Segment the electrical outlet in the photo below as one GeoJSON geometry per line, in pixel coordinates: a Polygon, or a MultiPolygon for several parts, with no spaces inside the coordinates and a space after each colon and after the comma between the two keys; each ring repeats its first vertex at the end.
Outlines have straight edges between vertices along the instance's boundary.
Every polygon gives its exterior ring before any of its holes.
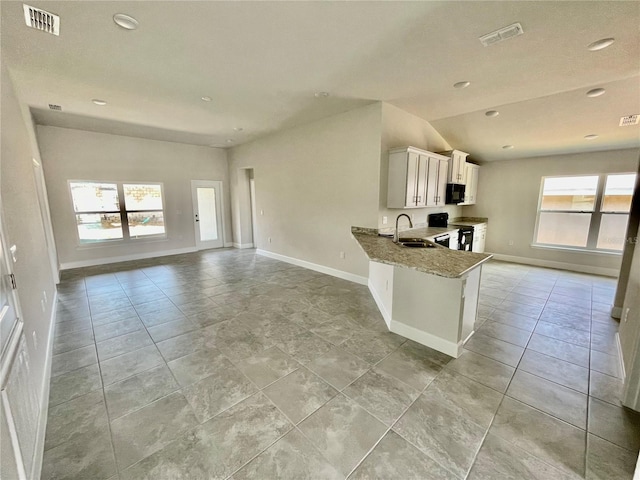
{"type": "Polygon", "coordinates": [[[383,216],[382,219],[382,224],[385,225],[388,223],[388,218],[387,216],[383,216]]]}
{"type": "Polygon", "coordinates": [[[264,210],[261,209],[260,211],[260,215],[264,215],[264,210]]]}
{"type": "Polygon", "coordinates": [[[46,304],[48,301],[46,291],[43,290],[43,297],[46,304]]]}
{"type": "Polygon", "coordinates": [[[270,237],[268,237],[268,243],[272,243],[272,238],[270,237]]]}
{"type": "Polygon", "coordinates": [[[38,345],[38,340],[36,331],[33,331],[32,334],[33,342],[34,346],[34,350],[35,348],[37,351],[38,345]]]}
{"type": "Polygon", "coordinates": [[[341,251],[340,253],[340,257],[341,259],[345,259],[345,252],[341,251]]]}
{"type": "Polygon", "coordinates": [[[508,243],[509,246],[513,246],[514,245],[514,241],[513,240],[509,240],[508,243]]]}
{"type": "Polygon", "coordinates": [[[630,307],[627,307],[624,312],[622,320],[624,324],[625,323],[626,323],[628,319],[628,316],[630,311],[630,307]]]}
{"type": "Polygon", "coordinates": [[[389,289],[389,282],[387,279],[385,285],[385,290],[388,291],[389,289]]]}

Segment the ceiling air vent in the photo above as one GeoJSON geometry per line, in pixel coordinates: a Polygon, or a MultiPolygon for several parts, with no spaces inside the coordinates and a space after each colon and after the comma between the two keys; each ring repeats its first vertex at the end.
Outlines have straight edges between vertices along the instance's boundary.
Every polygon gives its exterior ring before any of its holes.
{"type": "Polygon", "coordinates": [[[49,107],[51,110],[60,111],[62,110],[62,107],[59,105],[53,104],[49,104],[49,107]]]}
{"type": "Polygon", "coordinates": [[[640,122],[640,115],[637,114],[621,117],[620,121],[619,126],[625,126],[638,125],[640,122]]]}
{"type": "Polygon", "coordinates": [[[484,46],[489,46],[519,35],[523,34],[524,32],[520,23],[515,23],[508,26],[482,36],[479,39],[484,46]]]}
{"type": "Polygon", "coordinates": [[[23,5],[25,21],[27,26],[39,30],[58,36],[59,36],[59,32],[60,20],[59,16],[43,10],[24,4],[23,5]]]}

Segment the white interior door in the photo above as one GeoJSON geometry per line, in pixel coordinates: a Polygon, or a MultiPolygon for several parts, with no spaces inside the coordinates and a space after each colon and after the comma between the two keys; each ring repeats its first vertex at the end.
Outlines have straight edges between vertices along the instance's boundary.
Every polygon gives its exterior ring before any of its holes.
{"type": "Polygon", "coordinates": [[[197,250],[223,247],[224,243],[224,237],[222,215],[223,210],[222,205],[222,182],[218,181],[206,181],[192,180],[192,195],[193,203],[196,246],[197,250]]]}
{"type": "MultiPolygon", "coordinates": [[[[22,335],[22,323],[18,314],[17,301],[15,294],[15,280],[12,274],[10,259],[10,253],[7,249],[0,221],[0,412],[0,430],[2,430],[2,447],[0,447],[2,460],[0,464],[0,478],[16,479],[26,479],[26,473],[23,461],[23,453],[29,458],[30,451],[22,452],[20,446],[18,432],[20,425],[16,425],[16,421],[7,394],[7,387],[12,377],[12,370],[17,355],[20,339],[25,339],[22,335]]],[[[24,443],[28,448],[28,442],[24,443]]]]}
{"type": "Polygon", "coordinates": [[[19,332],[17,331],[20,326],[19,319],[16,307],[16,300],[14,292],[15,284],[15,278],[12,273],[9,257],[10,253],[6,250],[6,245],[2,238],[2,233],[0,230],[0,357],[3,361],[7,358],[10,345],[15,342],[15,337],[19,332]]]}

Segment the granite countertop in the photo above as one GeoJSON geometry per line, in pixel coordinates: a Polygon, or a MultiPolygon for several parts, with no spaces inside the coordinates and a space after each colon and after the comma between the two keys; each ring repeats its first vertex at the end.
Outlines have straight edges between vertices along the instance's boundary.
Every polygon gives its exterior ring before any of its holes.
{"type": "Polygon", "coordinates": [[[449,225],[456,226],[473,226],[485,223],[488,223],[488,218],[480,217],[459,217],[449,221],[449,225]]]}
{"type": "MultiPolygon", "coordinates": [[[[352,227],[352,233],[371,261],[408,268],[425,273],[450,278],[457,278],[491,258],[493,255],[464,251],[457,251],[438,245],[434,248],[409,248],[393,243],[391,238],[378,236],[378,229],[352,227]]],[[[410,237],[423,238],[451,231],[447,228],[435,228],[425,227],[401,231],[401,237],[410,237]]]]}

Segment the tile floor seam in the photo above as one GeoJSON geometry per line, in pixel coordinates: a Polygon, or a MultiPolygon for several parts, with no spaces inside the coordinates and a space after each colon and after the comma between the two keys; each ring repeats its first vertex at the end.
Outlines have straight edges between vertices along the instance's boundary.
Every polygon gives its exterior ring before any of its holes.
{"type": "MultiPolygon", "coordinates": [[[[444,366],[441,371],[431,380],[429,382],[419,393],[414,400],[410,402],[410,403],[389,427],[387,431],[379,440],[380,442],[388,432],[392,430],[395,433],[401,437],[416,449],[421,452],[437,464],[458,478],[459,476],[426,453],[418,446],[404,436],[399,432],[393,429],[402,418],[407,412],[418,400],[445,369],[444,366]]],[[[478,448],[478,452],[481,447],[488,431],[488,427],[483,438],[483,439],[478,448]]],[[[473,423],[481,428],[485,428],[475,422],[475,421],[468,419],[473,423]]],[[[474,462],[477,455],[477,451],[476,454],[467,474],[467,476],[474,462]]],[[[495,412],[492,418],[492,422],[495,417],[496,413],[495,412]]],[[[349,474],[351,475],[355,469],[349,474]]],[[[479,383],[474,380],[471,380],[477,383],[479,383]]],[[[504,399],[505,394],[502,394],[504,399]]],[[[361,460],[364,461],[364,458],[361,460]]],[[[466,476],[462,478],[466,478],[466,476]]]]}
{"type": "MultiPolygon", "coordinates": [[[[338,392],[327,400],[322,403],[322,404],[306,415],[300,420],[296,422],[292,419],[282,410],[276,405],[274,400],[272,400],[270,396],[262,390],[258,390],[285,416],[285,418],[295,426],[299,425],[338,395],[342,393],[336,389],[332,385],[328,384],[325,380],[318,376],[313,372],[311,370],[307,369],[310,373],[318,377],[321,381],[325,383],[338,392]]],[[[292,372],[291,372],[272,383],[271,385],[293,374],[299,370],[299,368],[292,372]]],[[[304,365],[301,366],[304,367],[304,365]]]]}
{"type": "MultiPolygon", "coordinates": [[[[504,394],[498,407],[492,418],[489,426],[486,431],[482,441],[474,458],[474,460],[465,477],[466,480],[477,460],[477,457],[491,429],[504,400],[508,395],[504,394]]],[[[562,472],[562,470],[536,455],[537,454],[532,453],[517,445],[512,445],[516,448],[530,455],[539,461],[547,465],[560,472],[562,472]]],[[[550,415],[534,407],[532,407],[517,399],[513,399],[512,397],[508,397],[509,398],[530,407],[543,414],[550,415]]],[[[500,433],[491,433],[506,442],[510,441],[499,434],[500,433]]],[[[575,428],[580,428],[574,426],[563,420],[557,419],[575,428]]],[[[585,447],[585,460],[587,456],[585,447]]],[[[586,478],[586,468],[585,471],[585,476],[581,478],[586,478]]],[[[586,438],[589,435],[585,435],[586,438]]]]}
{"type": "MultiPolygon", "coordinates": [[[[585,447],[585,454],[584,465],[585,477],[587,477],[588,471],[588,440],[590,428],[590,412],[591,398],[590,394],[591,380],[591,370],[592,372],[591,363],[592,353],[591,348],[589,348],[588,359],[588,391],[589,395],[587,398],[586,413],[585,432],[586,430],[584,443],[585,447]]],[[[590,312],[589,331],[591,335],[593,325],[593,321],[591,318],[593,311],[591,301],[590,304],[590,312]]],[[[591,336],[590,338],[590,346],[591,344],[591,336]]]]}
{"type": "MultiPolygon", "coordinates": [[[[100,378],[100,382],[102,394],[102,399],[104,403],[104,407],[107,415],[107,427],[109,436],[109,440],[111,449],[112,459],[114,463],[116,474],[119,478],[120,473],[120,469],[117,458],[113,436],[113,432],[111,428],[111,424],[105,390],[105,387],[102,375],[102,367],[99,360],[97,350],[97,343],[95,340],[95,332],[93,322],[93,318],[91,315],[91,322],[94,340],[94,347],[96,350],[96,357],[98,360],[97,364],[98,366],[98,371],[100,378]]],[[[85,285],[86,287],[86,280],[85,285]]]]}
{"type": "MultiPolygon", "coordinates": [[[[566,388],[571,390],[582,395],[589,396],[589,394],[576,389],[570,386],[565,385],[540,375],[534,372],[529,371],[524,369],[517,368],[523,372],[536,377],[537,378],[544,380],[558,386],[566,388]]],[[[589,385],[587,380],[587,391],[589,385]]],[[[585,367],[581,367],[587,370],[590,370],[585,367]]],[[[554,356],[549,358],[555,358],[554,356]]],[[[540,353],[539,351],[535,353],[540,353]]],[[[515,398],[514,396],[510,398],[515,398]]],[[[543,355],[545,354],[540,354],[543,355]]]]}
{"type": "MultiPolygon", "coordinates": [[[[532,332],[526,344],[523,348],[524,348],[523,352],[514,368],[515,368],[514,373],[511,377],[505,389],[504,395],[506,396],[512,383],[516,373],[520,367],[521,362],[528,347],[532,339],[536,328],[540,320],[539,321],[540,316],[544,310],[544,305],[541,312],[536,319],[536,323],[532,332]]],[[[545,303],[545,307],[548,301],[548,299],[545,303]]],[[[554,282],[554,286],[558,282],[554,282]]]]}
{"type": "MultiPolygon", "coordinates": [[[[432,382],[430,382],[408,406],[404,410],[400,416],[393,422],[381,439],[390,431],[392,431],[398,435],[419,451],[426,456],[456,477],[461,478],[457,474],[426,453],[417,445],[409,439],[405,437],[402,433],[394,429],[394,428],[412,406],[417,402],[421,395],[425,392],[432,382]]],[[[477,425],[473,420],[472,422],[477,425]]],[[[475,463],[475,456],[474,461],[475,463]]]]}
{"type": "MultiPolygon", "coordinates": [[[[479,330],[474,331],[474,335],[477,334],[483,335],[498,340],[502,341],[521,348],[525,348],[523,346],[508,340],[504,339],[483,331],[480,331],[482,327],[482,326],[478,329],[479,330]]],[[[529,336],[530,337],[533,333],[532,331],[529,336]]],[[[482,325],[485,326],[486,323],[482,325]]],[[[472,335],[470,338],[474,337],[472,335]]],[[[517,327],[512,327],[515,328],[517,327]]]]}
{"type": "MultiPolygon", "coordinates": [[[[234,475],[240,471],[248,465],[254,460],[265,452],[270,448],[281,440],[286,436],[292,431],[295,430],[299,431],[294,423],[292,427],[279,437],[276,439],[265,448],[252,457],[229,475],[225,477],[224,476],[225,480],[231,479],[234,475]]],[[[318,451],[318,452],[322,457],[322,453],[318,451]]],[[[315,449],[315,445],[312,445],[315,449]]]]}

